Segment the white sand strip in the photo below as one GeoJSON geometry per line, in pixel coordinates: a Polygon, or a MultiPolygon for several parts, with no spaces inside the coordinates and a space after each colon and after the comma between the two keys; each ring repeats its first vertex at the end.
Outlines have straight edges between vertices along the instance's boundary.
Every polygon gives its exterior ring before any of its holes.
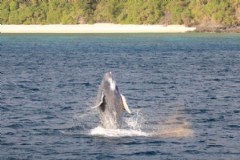
{"type": "Polygon", "coordinates": [[[190,31],[193,31],[197,28],[193,27],[186,27],[183,25],[170,25],[166,26],[162,25],[126,25],[116,24],[102,23],[99,23],[95,24],[91,24],[69,25],[18,25],[0,25],[0,32],[3,33],[182,33],[190,31]]]}

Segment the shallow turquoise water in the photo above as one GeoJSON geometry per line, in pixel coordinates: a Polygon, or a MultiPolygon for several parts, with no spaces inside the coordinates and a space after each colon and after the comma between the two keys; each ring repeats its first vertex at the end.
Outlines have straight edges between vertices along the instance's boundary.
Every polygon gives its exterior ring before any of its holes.
{"type": "MultiPolygon", "coordinates": [[[[0,41],[0,159],[238,159],[240,154],[240,34],[75,34],[0,34],[0,41]],[[134,111],[135,115],[124,115],[125,119],[135,118],[137,112],[141,113],[138,119],[138,130],[147,133],[165,130],[164,126],[171,127],[187,121],[186,128],[194,131],[194,136],[139,136],[135,135],[114,137],[90,135],[90,130],[98,126],[97,111],[89,109],[94,103],[98,87],[103,75],[106,71],[112,71],[120,90],[127,98],[129,107],[134,111]],[[171,117],[175,117],[173,123],[171,117]]],[[[123,129],[130,130],[129,126],[125,125],[123,129]]]]}

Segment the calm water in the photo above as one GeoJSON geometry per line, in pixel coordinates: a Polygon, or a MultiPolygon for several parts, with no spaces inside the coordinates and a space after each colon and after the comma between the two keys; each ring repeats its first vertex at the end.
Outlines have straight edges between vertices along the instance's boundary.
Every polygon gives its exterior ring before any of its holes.
{"type": "Polygon", "coordinates": [[[240,154],[240,35],[232,34],[137,34],[63,35],[31,35],[0,34],[0,41],[0,159],[151,159],[239,159],[240,154]],[[98,85],[106,71],[112,71],[120,90],[127,98],[129,107],[134,111],[133,115],[124,115],[124,131],[128,131],[128,136],[119,134],[113,137],[106,135],[90,135],[91,130],[98,126],[98,120],[97,111],[89,108],[94,105],[98,85]],[[149,136],[133,134],[132,130],[147,133],[159,132],[159,136],[149,136]],[[184,134],[178,130],[179,125],[181,129],[191,130],[192,134],[184,134]]]}

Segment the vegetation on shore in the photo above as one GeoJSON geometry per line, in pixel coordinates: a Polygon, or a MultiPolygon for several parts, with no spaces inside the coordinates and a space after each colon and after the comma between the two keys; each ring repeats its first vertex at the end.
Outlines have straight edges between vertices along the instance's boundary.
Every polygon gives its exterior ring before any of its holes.
{"type": "Polygon", "coordinates": [[[240,0],[164,0],[0,0],[0,23],[3,24],[67,24],[98,23],[107,23],[130,24],[162,24],[166,25],[171,24],[184,24],[188,26],[210,25],[223,26],[240,26],[240,0]]]}

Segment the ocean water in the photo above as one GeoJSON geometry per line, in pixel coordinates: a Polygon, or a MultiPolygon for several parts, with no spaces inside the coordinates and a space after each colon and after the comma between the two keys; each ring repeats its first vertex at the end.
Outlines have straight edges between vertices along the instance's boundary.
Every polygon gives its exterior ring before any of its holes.
{"type": "Polygon", "coordinates": [[[0,159],[120,159],[218,159],[239,159],[240,153],[240,34],[210,34],[188,33],[186,34],[0,34],[0,159]],[[133,112],[132,116],[126,113],[123,116],[123,125],[121,129],[107,130],[99,127],[98,111],[91,108],[95,103],[98,88],[104,73],[112,71],[120,91],[126,97],[129,107],[133,112]]]}

